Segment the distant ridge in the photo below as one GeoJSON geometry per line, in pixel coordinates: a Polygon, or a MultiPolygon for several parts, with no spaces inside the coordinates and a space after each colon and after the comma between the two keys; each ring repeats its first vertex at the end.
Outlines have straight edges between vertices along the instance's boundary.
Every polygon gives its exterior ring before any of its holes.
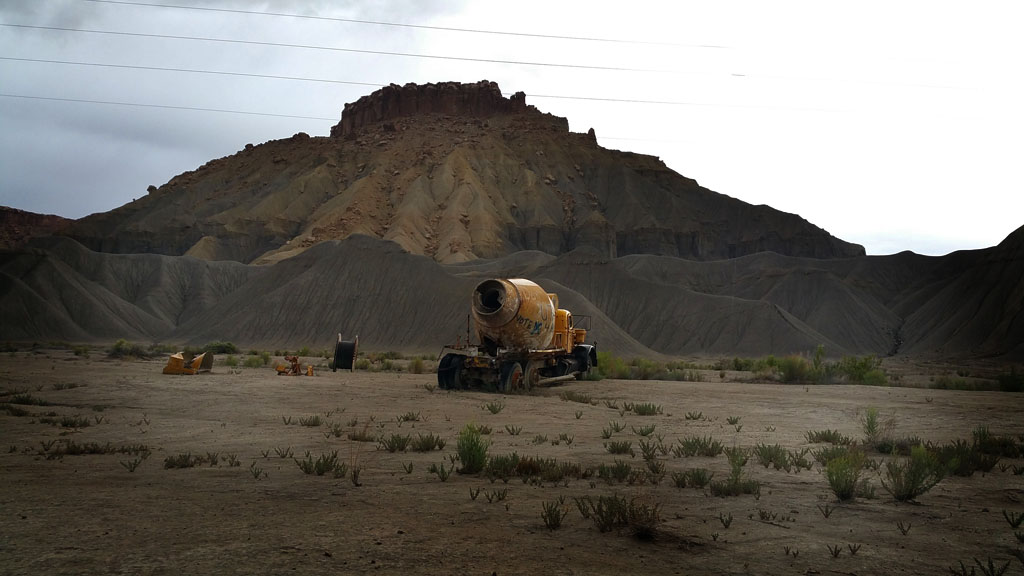
{"type": "Polygon", "coordinates": [[[837,260],[799,258],[763,253],[725,261],[697,262],[672,257],[640,255],[610,258],[586,248],[556,257],[538,252],[522,252],[496,259],[448,265],[408,253],[392,242],[357,234],[345,240],[320,243],[296,257],[266,267],[155,255],[124,255],[90,252],[68,238],[43,239],[27,250],[0,253],[0,341],[111,341],[118,339],[200,344],[219,339],[255,347],[331,346],[336,334],[357,335],[367,348],[431,352],[465,334],[471,289],[482,277],[527,275],[560,296],[561,303],[579,316],[592,316],[592,335],[601,349],[625,356],[750,356],[812,352],[819,343],[831,354],[893,354],[944,358],[989,358],[1009,362],[1024,361],[1024,259],[1018,241],[983,250],[928,257],[905,254],[837,260]]]}

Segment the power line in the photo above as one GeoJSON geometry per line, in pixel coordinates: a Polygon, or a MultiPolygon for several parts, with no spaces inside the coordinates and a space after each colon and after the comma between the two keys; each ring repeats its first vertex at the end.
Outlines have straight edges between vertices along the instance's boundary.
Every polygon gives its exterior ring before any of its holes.
{"type": "MultiPolygon", "coordinates": [[[[170,35],[146,33],[29,25],[21,24],[0,23],[4,27],[56,31],[75,32],[119,36],[209,42],[338,52],[468,62],[585,70],[665,74],[677,74],[798,81],[858,83],[885,86],[903,86],[934,89],[950,89],[965,90],[965,87],[915,83],[885,82],[840,78],[797,77],[750,74],[733,74],[690,71],[558,63],[506,60],[463,57],[336,47],[195,36],[170,35]]],[[[536,95],[540,97],[581,99],[585,98],[536,95]]],[[[83,0],[87,1],[116,1],[114,0],[83,0]]],[[[375,87],[380,84],[364,83],[375,87]]],[[[653,100],[644,103],[661,103],[653,100]]],[[[326,82],[330,80],[311,80],[326,82]]]]}
{"type": "MultiPolygon", "coordinates": [[[[43,63],[121,69],[175,72],[282,80],[379,87],[385,84],[367,82],[251,73],[183,68],[134,65],[75,61],[26,58],[0,56],[0,60],[34,63],[43,63]]],[[[839,112],[829,109],[755,105],[709,103],[699,102],[599,97],[564,95],[534,94],[528,93],[529,98],[551,99],[656,105],[713,107],[753,109],[765,109],[822,112],[839,112]]],[[[502,94],[509,97],[513,92],[506,92],[502,94]]]]}
{"type": "Polygon", "coordinates": [[[666,70],[605,66],[489,59],[442,55],[434,55],[361,49],[322,46],[220,38],[102,30],[63,27],[41,26],[20,24],[0,23],[0,26],[25,29],[73,32],[121,36],[209,42],[289,48],[404,57],[485,63],[543,67],[628,72],[685,74],[689,72],[666,70]]]}
{"type": "Polygon", "coordinates": [[[201,74],[246,77],[281,80],[327,83],[379,87],[385,85],[378,83],[350,81],[304,77],[287,76],[227,71],[223,71],[183,68],[134,65],[90,62],[42,59],[12,57],[0,56],[0,60],[14,61],[34,63],[43,63],[136,70],[160,71],[201,74]]]}
{"type": "Polygon", "coordinates": [[[298,119],[336,121],[338,118],[331,118],[283,114],[236,110],[198,107],[169,105],[138,103],[70,98],[0,93],[0,97],[35,100],[82,103],[136,107],[193,111],[211,112],[273,117],[298,119]]]}
{"type": "Polygon", "coordinates": [[[266,12],[235,9],[135,2],[122,0],[82,0],[97,3],[185,10],[291,18],[395,27],[465,33],[579,41],[609,43],[715,49],[728,49],[726,46],[703,44],[690,44],[593,37],[557,35],[464,28],[414,24],[308,15],[290,13],[266,12]]]}

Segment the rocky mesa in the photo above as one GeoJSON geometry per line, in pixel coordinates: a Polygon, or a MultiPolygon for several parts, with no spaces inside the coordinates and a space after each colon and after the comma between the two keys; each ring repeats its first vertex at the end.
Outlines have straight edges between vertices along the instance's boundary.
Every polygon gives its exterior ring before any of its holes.
{"type": "Polygon", "coordinates": [[[657,158],[602,148],[591,133],[570,133],[566,119],[538,111],[521,92],[506,99],[496,83],[484,81],[472,84],[453,83],[390,85],[347,105],[329,138],[301,135],[251,146],[178,176],[133,203],[77,221],[66,234],[93,250],[120,253],[148,252],[251,263],[270,263],[295,255],[320,242],[362,234],[396,242],[406,250],[445,263],[500,257],[521,250],[538,250],[555,256],[588,246],[611,258],[632,254],[654,254],[710,261],[766,251],[792,256],[830,258],[864,255],[863,247],[842,241],[798,216],[720,195],[673,171],[657,158]]]}

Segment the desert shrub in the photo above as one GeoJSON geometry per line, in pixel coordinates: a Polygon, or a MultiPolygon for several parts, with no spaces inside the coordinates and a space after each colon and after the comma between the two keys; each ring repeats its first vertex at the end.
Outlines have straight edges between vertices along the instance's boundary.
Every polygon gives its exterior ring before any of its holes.
{"type": "Polygon", "coordinates": [[[621,358],[614,356],[609,352],[605,351],[599,351],[597,355],[598,359],[597,366],[591,369],[592,373],[599,373],[603,378],[629,379],[631,375],[630,367],[621,358]]]}
{"type": "Polygon", "coordinates": [[[897,438],[884,437],[874,443],[876,450],[881,453],[886,454],[909,456],[913,447],[926,443],[919,437],[915,436],[908,436],[897,438]]]}
{"type": "Polygon", "coordinates": [[[139,344],[130,343],[124,339],[118,339],[108,351],[108,356],[111,358],[150,358],[149,352],[146,348],[139,344]]]}
{"type": "Polygon", "coordinates": [[[842,434],[836,430],[827,429],[823,430],[809,431],[805,433],[805,437],[809,443],[829,443],[835,445],[848,445],[853,444],[853,440],[847,436],[842,434]]]}
{"type": "Polygon", "coordinates": [[[200,464],[204,461],[201,456],[194,456],[189,453],[179,453],[179,454],[165,458],[164,465],[164,469],[186,468],[190,468],[200,464]]]}
{"type": "Polygon", "coordinates": [[[751,369],[757,378],[766,379],[774,379],[777,374],[777,366],[778,362],[774,355],[768,355],[754,361],[753,365],[751,369]]]}
{"type": "Polygon", "coordinates": [[[754,360],[747,358],[743,358],[735,357],[732,361],[730,366],[732,370],[737,371],[752,371],[754,366],[754,360]]]}
{"type": "Polygon", "coordinates": [[[239,350],[236,345],[230,342],[215,341],[207,343],[203,348],[203,351],[215,354],[238,354],[239,350]]]}
{"type": "Polygon", "coordinates": [[[682,472],[673,472],[672,477],[675,486],[679,488],[689,487],[694,488],[704,488],[711,480],[714,474],[709,472],[706,468],[695,468],[686,470],[682,472]]]}
{"type": "Polygon", "coordinates": [[[728,478],[722,481],[711,481],[710,486],[710,491],[713,496],[723,497],[747,494],[760,495],[760,483],[755,480],[744,478],[743,469],[747,462],[747,454],[744,450],[737,448],[725,450],[730,464],[730,474],[728,478]]]}
{"type": "Polygon", "coordinates": [[[663,412],[662,406],[651,403],[637,403],[633,405],[633,411],[636,415],[643,416],[652,416],[664,413],[663,412]]]}
{"type": "Polygon", "coordinates": [[[310,427],[318,427],[322,425],[324,421],[319,414],[314,414],[309,416],[303,417],[299,417],[299,424],[303,426],[310,427]]]}
{"type": "Polygon", "coordinates": [[[233,355],[229,355],[224,361],[225,365],[229,367],[238,367],[238,358],[233,355]]]}
{"type": "Polygon", "coordinates": [[[616,459],[612,465],[600,464],[597,470],[598,477],[610,483],[614,481],[620,482],[624,482],[629,478],[633,471],[632,466],[627,462],[616,459]]]}
{"type": "Polygon", "coordinates": [[[884,385],[884,373],[880,372],[881,361],[874,356],[870,355],[860,356],[843,356],[838,363],[836,369],[837,373],[845,377],[848,381],[860,383],[870,383],[865,381],[877,381],[880,374],[884,385]],[[876,371],[879,373],[870,376],[868,375],[876,371]]]}
{"type": "Polygon", "coordinates": [[[425,434],[418,434],[417,438],[412,440],[411,447],[413,451],[422,452],[428,452],[437,449],[443,449],[446,443],[444,439],[431,433],[425,434]]]}
{"type": "Polygon", "coordinates": [[[970,442],[958,439],[950,443],[939,447],[930,448],[939,461],[950,474],[962,477],[970,477],[977,471],[986,472],[992,471],[1000,457],[995,454],[988,454],[981,450],[977,442],[970,442]]]}
{"type": "Polygon", "coordinates": [[[623,497],[616,494],[609,496],[600,496],[595,499],[589,496],[580,497],[576,499],[576,504],[584,518],[591,518],[600,532],[607,532],[617,528],[624,527],[630,529],[636,538],[649,539],[654,536],[657,524],[661,522],[660,511],[660,505],[641,497],[635,497],[628,501],[623,497]]]}
{"type": "Polygon", "coordinates": [[[849,446],[843,445],[830,445],[811,452],[814,459],[822,465],[826,465],[830,461],[847,455],[851,449],[849,446]]]}
{"type": "Polygon", "coordinates": [[[861,474],[864,468],[865,458],[864,453],[858,450],[849,450],[846,454],[828,461],[825,466],[826,478],[832,491],[841,502],[853,499],[856,493],[861,474]]]}
{"type": "Polygon", "coordinates": [[[568,513],[568,509],[564,502],[564,497],[560,497],[559,500],[552,502],[543,502],[541,516],[546,527],[550,530],[555,530],[560,527],[563,519],[568,513]]]}
{"type": "Polygon", "coordinates": [[[260,357],[256,356],[247,356],[243,362],[243,366],[247,368],[258,368],[264,366],[263,362],[260,357]]]}
{"type": "Polygon", "coordinates": [[[380,447],[390,452],[404,452],[411,441],[411,435],[406,435],[392,434],[386,438],[382,436],[379,440],[380,447]]]}
{"type": "Polygon", "coordinates": [[[979,426],[972,431],[972,439],[980,451],[986,454],[996,455],[1008,458],[1015,458],[1021,456],[1023,446],[1019,446],[1014,438],[1007,436],[997,436],[992,434],[986,426],[979,426]]]}
{"type": "Polygon", "coordinates": [[[883,487],[898,501],[912,501],[938,484],[945,477],[946,468],[933,453],[923,446],[919,445],[912,448],[910,457],[903,462],[886,462],[886,473],[882,481],[883,487]]]}
{"type": "Polygon", "coordinates": [[[784,357],[778,361],[777,368],[780,380],[785,383],[804,382],[809,381],[813,379],[814,371],[812,365],[803,357],[796,355],[790,355],[784,357]]]}
{"type": "Polygon", "coordinates": [[[875,386],[885,386],[888,382],[885,372],[880,369],[875,369],[867,372],[861,381],[864,385],[875,386]]]}
{"type": "Polygon", "coordinates": [[[408,371],[414,374],[422,374],[425,370],[425,365],[424,360],[421,356],[416,356],[410,361],[408,371]]]}
{"type": "Polygon", "coordinates": [[[41,398],[36,397],[26,392],[14,394],[8,401],[11,404],[45,406],[50,405],[49,402],[41,398]]]}
{"type": "Polygon", "coordinates": [[[759,443],[754,448],[754,455],[765,468],[772,466],[776,470],[784,470],[789,472],[791,468],[791,464],[789,460],[789,451],[779,444],[770,445],[759,443]]]}
{"type": "Polygon", "coordinates": [[[1024,391],[1024,372],[1017,372],[1016,367],[1012,367],[1010,373],[1000,374],[997,378],[1000,390],[1006,392],[1020,392],[1024,391]]]}
{"type": "Polygon", "coordinates": [[[476,474],[483,470],[487,462],[487,453],[489,442],[483,438],[480,429],[472,424],[466,424],[459,433],[457,443],[457,454],[462,467],[457,471],[462,474],[476,474]]]}
{"type": "Polygon", "coordinates": [[[510,454],[491,456],[488,460],[484,470],[484,475],[493,480],[500,479],[505,482],[510,478],[516,476],[520,461],[520,458],[516,452],[510,454]]]}
{"type": "Polygon", "coordinates": [[[861,424],[865,437],[865,442],[870,445],[876,443],[882,433],[882,426],[878,409],[873,407],[866,408],[860,419],[861,424]]]}
{"type": "Polygon", "coordinates": [[[655,362],[642,358],[635,358],[630,362],[631,379],[648,380],[657,378],[664,372],[664,368],[655,362]]]}
{"type": "Polygon", "coordinates": [[[612,441],[604,443],[604,446],[609,453],[619,455],[623,455],[627,454],[634,457],[634,452],[632,448],[632,441],[612,441]]]}
{"type": "Polygon", "coordinates": [[[360,358],[355,361],[355,369],[360,370],[369,370],[371,365],[370,360],[366,358],[360,358]]]}
{"type": "Polygon", "coordinates": [[[323,453],[314,460],[308,451],[303,460],[293,459],[297,465],[305,474],[322,476],[329,472],[336,478],[343,478],[348,473],[348,466],[339,460],[337,451],[333,451],[329,453],[323,453]]]}
{"type": "Polygon", "coordinates": [[[314,355],[310,348],[307,346],[303,346],[297,351],[296,356],[303,357],[309,357],[314,355]]]}
{"type": "Polygon", "coordinates": [[[714,439],[710,436],[689,436],[678,439],[678,446],[673,446],[672,451],[676,457],[683,457],[702,456],[713,457],[722,453],[724,449],[723,445],[719,441],[714,439]]]}

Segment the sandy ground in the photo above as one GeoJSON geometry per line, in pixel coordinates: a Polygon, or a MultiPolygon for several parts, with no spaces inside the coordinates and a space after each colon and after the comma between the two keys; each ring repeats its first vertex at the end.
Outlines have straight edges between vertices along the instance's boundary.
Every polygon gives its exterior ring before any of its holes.
{"type": "MultiPolygon", "coordinates": [[[[915,504],[896,504],[881,487],[876,471],[867,473],[877,488],[877,498],[838,505],[827,519],[818,508],[835,501],[819,466],[797,474],[767,469],[752,459],[745,472],[763,484],[761,496],[713,497],[705,490],[674,487],[670,474],[702,466],[724,478],[728,469],[726,458],[664,458],[669,474],[660,485],[609,484],[596,478],[572,480],[566,485],[489,482],[485,477],[454,474],[444,483],[428,467],[450,463],[459,429],[471,422],[493,428],[491,454],[517,452],[596,466],[617,459],[605,450],[600,431],[615,419],[627,427],[613,439],[639,441],[630,428],[653,423],[668,445],[687,435],[711,435],[728,445],[751,447],[759,442],[806,448],[805,432],[830,428],[860,438],[859,412],[870,406],[895,419],[897,433],[941,442],[968,436],[980,424],[999,434],[1024,434],[1024,395],[919,389],[756,384],[714,382],[579,382],[524,397],[427,389],[434,375],[320,372],[314,377],[277,377],[271,369],[229,369],[219,364],[211,375],[162,376],[163,361],[111,361],[55,351],[0,356],[0,390],[22,390],[52,405],[24,407],[34,415],[18,417],[0,410],[0,572],[7,574],[294,574],[298,573],[559,574],[947,574],[950,564],[1013,560],[1007,574],[1024,573],[1021,563],[1010,555],[1019,546],[1001,511],[1024,512],[1024,477],[998,467],[990,474],[944,480],[915,504]],[[663,520],[653,541],[640,541],[624,531],[601,533],[575,509],[572,497],[614,494],[660,503],[663,520]],[[442,451],[393,453],[345,437],[369,423],[375,434],[439,433],[448,443],[442,451]],[[131,473],[126,467],[135,456],[120,454],[66,456],[50,460],[42,453],[49,441],[122,445],[146,444],[153,453],[131,473]],[[304,475],[293,459],[276,456],[290,448],[297,458],[337,450],[340,458],[361,468],[358,488],[348,479],[304,475]],[[542,504],[564,496],[570,510],[560,530],[548,531],[541,520],[542,504]],[[165,470],[165,457],[218,452],[219,465],[165,470]],[[665,413],[647,418],[607,407],[603,401],[660,403],[665,413]],[[38,421],[48,411],[92,420],[89,426],[72,430],[38,421]],[[297,419],[314,415],[345,428],[341,437],[330,436],[328,426],[302,427],[297,419]],[[598,405],[562,401],[557,394],[571,390],[592,394],[598,405]],[[538,434],[555,440],[561,433],[572,437],[572,444],[531,443],[538,434]],[[398,425],[397,416],[417,412],[422,420],[398,425]],[[493,415],[483,405],[500,399],[506,407],[493,415]],[[505,501],[488,503],[486,496],[508,489],[505,501]],[[709,419],[686,420],[685,413],[700,411],[709,419]],[[828,545],[842,547],[839,557],[831,557],[828,545]],[[739,416],[740,431],[725,420],[739,416]],[[523,428],[515,437],[505,425],[523,428]],[[912,526],[904,536],[896,523],[912,526]],[[719,517],[734,517],[727,529],[719,517]]],[[[639,454],[630,463],[643,467],[639,454]]]]}

